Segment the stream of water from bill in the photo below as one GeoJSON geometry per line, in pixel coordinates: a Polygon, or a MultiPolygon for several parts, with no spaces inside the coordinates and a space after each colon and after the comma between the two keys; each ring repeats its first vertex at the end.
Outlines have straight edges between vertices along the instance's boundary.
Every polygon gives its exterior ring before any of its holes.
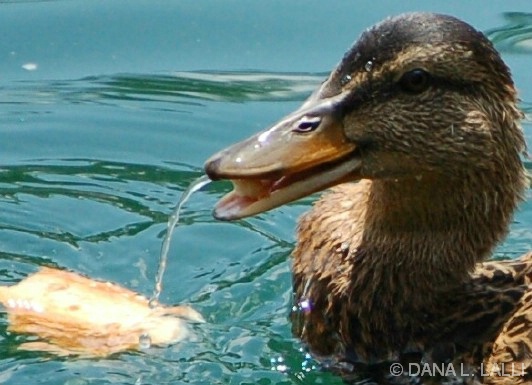
{"type": "Polygon", "coordinates": [[[167,230],[162,245],[159,260],[158,270],[155,279],[154,291],[149,301],[150,307],[154,308],[158,305],[159,299],[163,287],[163,277],[166,269],[168,257],[173,231],[179,222],[181,211],[184,204],[188,201],[192,194],[198,191],[211,182],[208,176],[204,175],[191,183],[187,189],[183,192],[174,210],[170,216],[167,225],[167,230]]]}

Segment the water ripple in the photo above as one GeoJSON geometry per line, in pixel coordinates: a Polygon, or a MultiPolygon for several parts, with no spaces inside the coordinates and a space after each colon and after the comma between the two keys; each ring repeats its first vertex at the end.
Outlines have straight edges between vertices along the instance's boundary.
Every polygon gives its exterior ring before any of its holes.
{"type": "Polygon", "coordinates": [[[59,103],[93,103],[97,104],[127,106],[124,102],[138,104],[139,108],[145,107],[145,102],[169,103],[168,109],[174,111],[176,103],[185,106],[202,105],[203,101],[232,102],[239,103],[251,101],[303,101],[324,79],[326,74],[272,73],[250,72],[178,72],[169,75],[121,74],[111,76],[91,77],[70,81],[62,81],[16,82],[6,86],[0,96],[0,105],[11,105],[30,104],[43,105],[59,103]]]}
{"type": "Polygon", "coordinates": [[[507,12],[502,14],[507,23],[507,24],[501,27],[494,28],[486,32],[487,36],[492,40],[498,50],[502,52],[521,53],[532,54],[532,13],[514,12],[507,12]]]}

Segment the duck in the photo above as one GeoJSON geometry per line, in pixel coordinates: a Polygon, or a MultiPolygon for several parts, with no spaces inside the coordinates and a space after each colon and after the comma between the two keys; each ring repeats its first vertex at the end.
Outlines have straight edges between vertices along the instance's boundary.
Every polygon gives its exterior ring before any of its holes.
{"type": "Polygon", "coordinates": [[[315,193],[327,190],[299,220],[293,258],[294,310],[292,316],[293,331],[325,367],[341,375],[345,381],[386,384],[532,384],[532,252],[513,260],[490,260],[494,247],[505,238],[517,207],[525,198],[527,179],[523,162],[526,146],[520,122],[523,116],[510,70],[487,37],[467,23],[447,14],[410,13],[388,18],[364,31],[317,90],[296,110],[263,131],[213,155],[204,163],[206,174],[213,180],[231,180],[234,189],[217,202],[213,214],[219,220],[235,220],[261,213],[315,193]],[[434,373],[430,368],[444,368],[446,373],[434,373]]]}

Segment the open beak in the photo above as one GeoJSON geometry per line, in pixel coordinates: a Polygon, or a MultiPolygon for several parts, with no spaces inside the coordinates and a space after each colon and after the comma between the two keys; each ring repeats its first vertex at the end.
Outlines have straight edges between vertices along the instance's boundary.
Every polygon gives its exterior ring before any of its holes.
{"type": "Polygon", "coordinates": [[[223,220],[231,220],[253,215],[271,209],[339,183],[354,179],[361,164],[357,151],[357,146],[345,137],[341,109],[341,97],[313,100],[312,97],[298,110],[283,119],[270,128],[257,134],[214,155],[207,160],[204,167],[208,176],[213,180],[227,179],[232,181],[234,189],[217,203],[214,212],[215,218],[223,220]]]}

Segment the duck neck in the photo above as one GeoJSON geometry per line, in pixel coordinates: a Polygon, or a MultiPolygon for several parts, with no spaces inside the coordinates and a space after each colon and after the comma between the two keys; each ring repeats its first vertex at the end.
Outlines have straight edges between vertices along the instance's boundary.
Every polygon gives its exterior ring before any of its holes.
{"type": "Polygon", "coordinates": [[[373,181],[369,186],[365,223],[357,258],[355,270],[364,269],[374,283],[372,290],[398,292],[405,298],[420,298],[420,290],[428,293],[445,291],[464,283],[477,263],[489,256],[496,244],[505,236],[514,210],[519,199],[519,192],[516,188],[515,178],[522,178],[522,169],[516,168],[515,175],[490,175],[486,169],[473,174],[455,175],[451,178],[433,175],[406,179],[373,181]]]}

